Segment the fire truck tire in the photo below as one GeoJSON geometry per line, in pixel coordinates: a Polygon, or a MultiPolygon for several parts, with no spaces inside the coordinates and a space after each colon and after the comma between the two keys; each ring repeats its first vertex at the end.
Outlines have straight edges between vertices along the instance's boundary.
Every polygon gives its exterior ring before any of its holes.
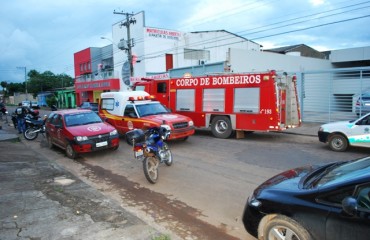
{"type": "Polygon", "coordinates": [[[217,116],[215,117],[214,117],[211,123],[211,127],[212,133],[215,137],[224,139],[228,138],[232,135],[233,131],[230,119],[228,117],[224,116],[217,116]]]}

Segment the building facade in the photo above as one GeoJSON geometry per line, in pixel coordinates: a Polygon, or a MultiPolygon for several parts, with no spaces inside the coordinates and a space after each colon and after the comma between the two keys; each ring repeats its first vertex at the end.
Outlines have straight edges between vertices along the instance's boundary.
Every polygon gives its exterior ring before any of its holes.
{"type": "Polygon", "coordinates": [[[188,33],[172,30],[145,26],[145,16],[144,12],[140,12],[130,17],[135,20],[130,24],[130,41],[127,41],[128,38],[127,29],[121,21],[112,25],[112,44],[102,48],[89,47],[74,54],[75,83],[76,99],[77,106],[84,101],[97,102],[102,92],[109,91],[128,91],[132,82],[144,77],[157,78],[169,78],[168,71],[171,69],[222,61],[226,60],[228,56],[228,49],[231,45],[237,48],[254,51],[260,51],[260,45],[254,42],[224,30],[213,31],[193,32],[188,33]],[[133,70],[131,75],[127,46],[130,45],[133,60],[132,63],[133,70]]]}
{"type": "Polygon", "coordinates": [[[91,47],[80,51],[74,54],[75,85],[76,100],[75,104],[79,105],[83,102],[87,101],[92,102],[98,102],[100,98],[100,93],[107,91],[119,91],[120,87],[118,75],[114,73],[112,45],[109,45],[102,48],[91,47]]]}
{"type": "Polygon", "coordinates": [[[264,50],[259,44],[224,30],[195,32],[186,32],[145,26],[145,12],[139,12],[122,21],[112,24],[112,44],[102,48],[88,48],[75,54],[75,68],[77,104],[83,101],[96,101],[102,91],[128,91],[132,82],[144,78],[164,79],[163,78],[179,77],[189,73],[195,76],[218,72],[261,72],[272,70],[294,73],[298,76],[298,84],[301,102],[310,112],[344,109],[351,114],[356,97],[365,89],[370,89],[368,71],[362,70],[350,77],[346,74],[339,74],[335,71],[342,68],[365,67],[370,66],[370,47],[329,51],[321,53],[303,44],[264,50]],[[128,63],[130,51],[133,61],[128,63]],[[130,28],[129,35],[127,29],[128,24],[130,28]],[[331,88],[322,87],[329,84],[331,88]],[[326,71],[334,71],[328,75],[326,71]],[[342,84],[344,80],[347,84],[342,84]]]}

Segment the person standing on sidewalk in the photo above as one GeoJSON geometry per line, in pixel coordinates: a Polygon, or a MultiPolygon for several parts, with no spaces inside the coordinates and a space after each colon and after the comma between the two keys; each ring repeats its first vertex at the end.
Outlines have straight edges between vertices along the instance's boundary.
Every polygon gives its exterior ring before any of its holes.
{"type": "Polygon", "coordinates": [[[20,134],[24,132],[25,132],[26,128],[25,123],[25,117],[27,113],[27,109],[21,105],[23,104],[21,103],[19,103],[18,106],[15,111],[17,118],[17,123],[18,133],[20,134]]]}

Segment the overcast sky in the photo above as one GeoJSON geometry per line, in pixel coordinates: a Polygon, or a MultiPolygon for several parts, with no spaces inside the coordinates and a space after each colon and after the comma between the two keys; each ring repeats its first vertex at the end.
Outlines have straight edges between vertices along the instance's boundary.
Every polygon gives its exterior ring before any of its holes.
{"type": "Polygon", "coordinates": [[[24,66],[28,71],[34,69],[42,73],[48,70],[56,74],[66,73],[74,78],[73,59],[74,53],[89,47],[100,47],[110,44],[105,40],[101,39],[101,35],[111,39],[112,25],[123,19],[123,15],[113,14],[114,11],[136,13],[144,10],[146,26],[182,31],[226,30],[244,37],[262,45],[264,49],[299,44],[305,44],[320,51],[359,47],[370,46],[370,1],[360,0],[207,0],[185,0],[181,1],[161,0],[55,0],[51,1],[41,0],[14,0],[2,2],[0,9],[0,81],[15,82],[24,82],[24,66]]]}

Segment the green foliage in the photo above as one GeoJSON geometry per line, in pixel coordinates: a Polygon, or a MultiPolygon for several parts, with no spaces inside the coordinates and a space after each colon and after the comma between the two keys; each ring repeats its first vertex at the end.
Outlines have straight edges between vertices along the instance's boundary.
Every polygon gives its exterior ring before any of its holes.
{"type": "Polygon", "coordinates": [[[74,82],[73,78],[65,74],[62,74],[56,75],[50,71],[46,71],[43,73],[39,73],[39,72],[35,70],[31,70],[28,74],[27,88],[28,92],[32,93],[36,97],[39,92],[50,91],[57,89],[68,87],[74,86],[74,82]]]}
{"type": "Polygon", "coordinates": [[[14,95],[15,92],[25,92],[25,87],[24,83],[9,83],[7,86],[7,92],[9,96],[14,95]]]}
{"type": "Polygon", "coordinates": [[[170,236],[166,235],[159,235],[161,236],[156,236],[152,237],[152,240],[171,240],[170,236]]]}
{"type": "Polygon", "coordinates": [[[51,105],[55,105],[57,104],[57,100],[55,96],[56,95],[50,95],[50,96],[46,98],[46,102],[49,107],[53,106],[51,105]]]}

